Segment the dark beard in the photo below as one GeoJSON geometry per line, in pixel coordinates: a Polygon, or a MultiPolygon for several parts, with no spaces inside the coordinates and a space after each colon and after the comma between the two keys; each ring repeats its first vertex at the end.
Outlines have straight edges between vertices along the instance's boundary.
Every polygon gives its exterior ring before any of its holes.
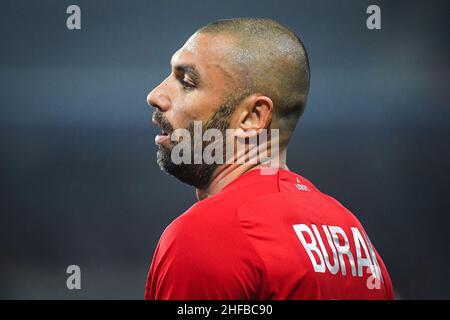
{"type": "MultiPolygon", "coordinates": [[[[220,164],[219,163],[205,164],[203,159],[201,164],[194,164],[194,152],[191,152],[191,160],[190,164],[183,163],[179,164],[175,164],[171,159],[171,153],[174,145],[170,143],[169,147],[160,145],[157,154],[157,162],[160,168],[181,181],[198,189],[204,189],[209,186],[212,176],[214,172],[220,164]]],[[[231,116],[242,98],[238,99],[229,97],[223,105],[222,104],[202,128],[202,134],[209,129],[217,129],[222,133],[223,141],[223,151],[225,152],[226,129],[230,127],[231,116]]],[[[166,120],[161,112],[158,109],[155,114],[155,118],[161,125],[165,132],[171,134],[174,130],[170,123],[166,120]]],[[[194,123],[192,122],[186,127],[191,137],[191,150],[194,151],[194,123]]],[[[215,142],[202,142],[202,155],[204,149],[210,144],[215,142]]],[[[222,158],[225,160],[225,153],[222,158]]]]}

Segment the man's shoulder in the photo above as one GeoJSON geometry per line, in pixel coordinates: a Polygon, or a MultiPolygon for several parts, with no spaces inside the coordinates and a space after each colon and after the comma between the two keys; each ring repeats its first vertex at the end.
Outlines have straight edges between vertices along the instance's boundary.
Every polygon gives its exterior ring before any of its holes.
{"type": "Polygon", "coordinates": [[[302,200],[295,204],[297,209],[304,206],[309,206],[311,201],[333,201],[334,199],[327,195],[322,193],[303,177],[299,180],[295,174],[289,172],[282,175],[261,177],[260,179],[248,179],[243,183],[224,190],[218,194],[196,203],[174,220],[167,228],[174,232],[193,231],[199,229],[206,230],[200,234],[208,233],[208,230],[213,230],[217,227],[222,229],[239,227],[239,214],[243,211],[249,210],[254,211],[255,207],[265,209],[269,208],[273,209],[280,208],[291,203],[286,199],[293,196],[302,200]],[[285,181],[289,175],[289,182],[285,181]]]}
{"type": "Polygon", "coordinates": [[[164,231],[160,241],[176,244],[183,246],[189,243],[191,248],[194,243],[205,244],[217,242],[222,242],[226,236],[240,232],[239,228],[239,224],[236,218],[237,207],[230,195],[221,195],[206,199],[196,203],[170,223],[164,231]]]}
{"type": "MultiPolygon", "coordinates": [[[[182,233],[186,231],[191,233],[200,230],[207,231],[216,226],[221,226],[222,229],[228,224],[232,223],[235,216],[236,207],[233,203],[232,199],[228,196],[219,196],[217,197],[209,198],[196,203],[175,219],[172,222],[167,228],[171,230],[171,232],[182,233]]],[[[197,235],[205,234],[202,232],[197,235]]]]}
{"type": "Polygon", "coordinates": [[[269,192],[267,186],[269,183],[265,181],[261,182],[257,182],[234,189],[227,190],[226,189],[217,194],[200,201],[194,204],[176,219],[174,221],[175,225],[187,225],[200,223],[212,223],[216,222],[222,224],[224,219],[228,220],[233,217],[233,213],[245,202],[254,200],[269,192]]]}
{"type": "Polygon", "coordinates": [[[275,191],[262,185],[268,182],[260,182],[247,187],[238,188],[225,191],[203,200],[196,203],[170,223],[165,230],[161,238],[161,243],[169,243],[183,247],[189,243],[191,249],[195,243],[199,244],[212,245],[220,243],[220,246],[224,246],[230,242],[225,239],[233,239],[233,243],[241,240],[243,247],[247,241],[241,227],[241,220],[238,214],[241,208],[248,202],[254,202],[275,191]]]}
{"type": "Polygon", "coordinates": [[[217,198],[197,203],[177,218],[165,229],[158,243],[158,253],[157,262],[167,259],[176,264],[180,264],[187,268],[192,268],[199,272],[211,274],[212,270],[217,273],[217,277],[222,276],[228,277],[232,274],[240,274],[239,268],[243,268],[252,274],[259,268],[260,258],[242,230],[235,207],[225,203],[228,197],[221,198],[217,198]],[[251,263],[252,267],[247,266],[251,263]]]}

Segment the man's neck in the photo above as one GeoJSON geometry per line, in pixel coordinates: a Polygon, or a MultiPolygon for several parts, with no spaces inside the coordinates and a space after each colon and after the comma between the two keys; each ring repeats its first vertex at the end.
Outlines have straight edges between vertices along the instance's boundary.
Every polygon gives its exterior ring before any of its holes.
{"type": "Polygon", "coordinates": [[[260,163],[252,164],[248,163],[240,164],[225,164],[217,168],[213,175],[211,182],[207,188],[201,189],[196,189],[196,194],[199,201],[218,193],[226,186],[248,171],[258,169],[270,169],[274,170],[281,169],[288,169],[286,163],[286,150],[282,150],[279,155],[279,159],[278,163],[274,164],[270,161],[260,163]]]}

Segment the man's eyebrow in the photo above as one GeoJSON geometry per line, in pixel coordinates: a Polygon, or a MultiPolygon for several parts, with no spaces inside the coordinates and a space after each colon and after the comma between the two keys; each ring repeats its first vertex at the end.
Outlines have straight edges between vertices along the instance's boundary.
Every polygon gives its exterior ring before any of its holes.
{"type": "Polygon", "coordinates": [[[200,82],[201,78],[199,73],[195,67],[194,65],[188,64],[179,64],[181,65],[177,65],[173,66],[173,67],[175,71],[184,73],[189,74],[193,81],[200,82]]]}

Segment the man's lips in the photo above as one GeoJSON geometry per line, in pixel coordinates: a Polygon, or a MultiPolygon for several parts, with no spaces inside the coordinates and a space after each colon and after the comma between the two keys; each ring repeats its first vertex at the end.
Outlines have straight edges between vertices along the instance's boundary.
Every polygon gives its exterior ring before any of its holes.
{"type": "Polygon", "coordinates": [[[161,133],[157,134],[155,137],[155,143],[157,144],[161,144],[168,140],[169,138],[169,134],[165,131],[162,128],[161,124],[156,121],[154,117],[152,117],[152,121],[154,125],[160,128],[161,128],[161,133]]]}
{"type": "Polygon", "coordinates": [[[169,140],[169,135],[165,134],[159,134],[155,136],[155,144],[156,144],[160,145],[169,140]]]}

